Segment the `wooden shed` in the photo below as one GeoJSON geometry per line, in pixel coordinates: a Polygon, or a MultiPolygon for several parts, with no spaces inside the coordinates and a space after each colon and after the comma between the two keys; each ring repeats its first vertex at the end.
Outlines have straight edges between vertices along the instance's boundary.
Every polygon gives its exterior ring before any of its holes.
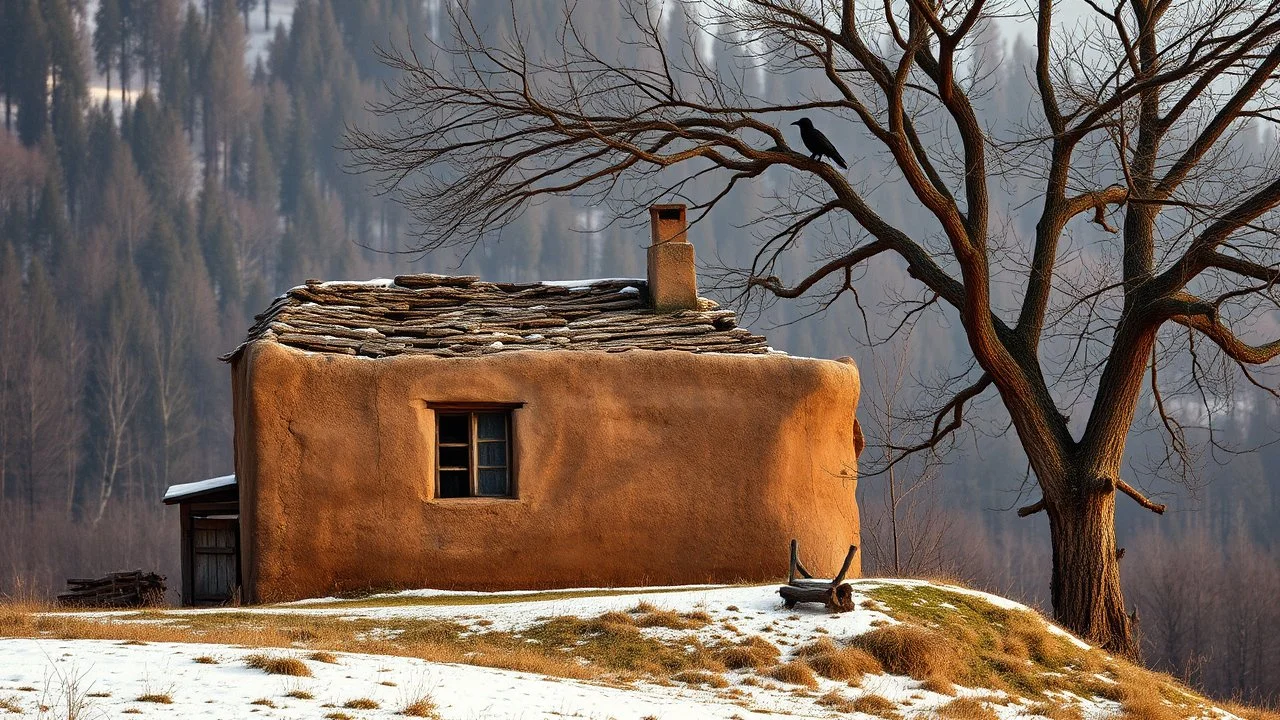
{"type": "Polygon", "coordinates": [[[235,475],[228,475],[194,482],[174,485],[167,489],[164,499],[166,505],[179,505],[181,522],[181,557],[182,573],[181,600],[183,605],[223,605],[238,599],[241,585],[240,550],[240,512],[238,487],[235,475]]]}

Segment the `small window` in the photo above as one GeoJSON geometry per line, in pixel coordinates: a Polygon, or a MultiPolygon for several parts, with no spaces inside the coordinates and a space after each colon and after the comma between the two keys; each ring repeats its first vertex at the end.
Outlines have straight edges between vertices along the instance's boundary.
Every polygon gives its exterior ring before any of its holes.
{"type": "Polygon", "coordinates": [[[511,412],[505,409],[491,410],[436,409],[438,498],[493,497],[513,497],[513,488],[511,466],[511,412]]]}

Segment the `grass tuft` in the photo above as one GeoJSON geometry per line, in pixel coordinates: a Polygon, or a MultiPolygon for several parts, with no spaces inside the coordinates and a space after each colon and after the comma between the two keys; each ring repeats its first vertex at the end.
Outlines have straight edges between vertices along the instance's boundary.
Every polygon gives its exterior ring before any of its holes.
{"type": "Polygon", "coordinates": [[[1082,712],[1076,704],[1064,704],[1060,702],[1042,702],[1029,707],[1028,712],[1033,715],[1042,716],[1051,720],[1084,720],[1082,712]]]}
{"type": "Polygon", "coordinates": [[[200,664],[206,664],[210,665],[214,664],[218,664],[218,660],[211,656],[207,655],[202,655],[194,658],[193,662],[200,664]]]}
{"type": "Polygon", "coordinates": [[[273,709],[277,707],[275,703],[271,699],[265,698],[260,698],[255,700],[250,703],[251,705],[255,705],[268,707],[273,709]]]}
{"type": "Polygon", "coordinates": [[[781,654],[780,650],[773,644],[759,635],[749,637],[737,644],[717,649],[716,658],[728,669],[757,668],[771,666],[776,664],[781,654]]]}
{"type": "Polygon", "coordinates": [[[802,647],[797,652],[798,656],[807,658],[807,662],[818,674],[831,680],[850,683],[858,683],[865,674],[874,674],[883,672],[880,662],[866,650],[856,647],[839,647],[825,637],[818,641],[802,647]]]}
{"type": "Polygon", "coordinates": [[[768,673],[769,677],[784,683],[804,686],[815,690],[818,686],[818,682],[812,670],[804,660],[797,660],[781,664],[771,669],[768,673]]]}
{"type": "Polygon", "coordinates": [[[328,664],[338,664],[338,659],[333,653],[325,651],[316,651],[308,654],[308,659],[316,662],[320,662],[328,664]]]}
{"type": "Polygon", "coordinates": [[[899,717],[897,712],[898,706],[881,695],[872,693],[860,696],[853,703],[853,711],[884,718],[895,718],[899,717]]]}
{"type": "Polygon", "coordinates": [[[837,691],[833,690],[823,695],[816,701],[818,705],[829,708],[839,713],[851,713],[855,711],[855,703],[837,691]]]}
{"type": "Polygon", "coordinates": [[[854,638],[853,645],[865,651],[878,661],[882,667],[890,673],[909,676],[917,680],[935,679],[956,682],[964,675],[965,663],[952,642],[935,631],[911,625],[900,624],[881,627],[854,638]]]}
{"type": "Polygon", "coordinates": [[[956,699],[939,708],[937,712],[940,717],[952,720],[999,720],[998,714],[985,704],[973,698],[965,697],[956,699]]]}
{"type": "Polygon", "coordinates": [[[370,710],[380,709],[380,704],[376,701],[369,698],[356,698],[343,703],[343,707],[347,709],[370,710]]]}
{"type": "Polygon", "coordinates": [[[19,702],[19,698],[15,696],[11,696],[9,697],[0,697],[0,709],[8,713],[21,714],[24,712],[19,702]]]}
{"type": "Polygon", "coordinates": [[[172,704],[174,702],[170,694],[164,693],[148,693],[139,696],[134,700],[137,702],[144,702],[162,704],[172,704]]]}
{"type": "Polygon", "coordinates": [[[304,700],[310,700],[314,699],[314,695],[306,690],[298,688],[294,688],[286,693],[286,697],[304,700]]]}
{"type": "Polygon", "coordinates": [[[720,674],[699,670],[688,670],[675,674],[672,678],[672,680],[694,686],[706,685],[716,689],[722,689],[728,687],[729,683],[720,674]]]}
{"type": "Polygon", "coordinates": [[[411,717],[426,718],[430,718],[434,720],[440,720],[440,716],[436,705],[433,699],[428,695],[423,695],[409,702],[400,710],[399,714],[411,717]]]}
{"type": "Polygon", "coordinates": [[[245,662],[248,667],[262,670],[269,674],[304,677],[309,677],[313,674],[304,662],[296,658],[285,656],[279,656],[260,653],[256,653],[245,657],[245,662]]]}

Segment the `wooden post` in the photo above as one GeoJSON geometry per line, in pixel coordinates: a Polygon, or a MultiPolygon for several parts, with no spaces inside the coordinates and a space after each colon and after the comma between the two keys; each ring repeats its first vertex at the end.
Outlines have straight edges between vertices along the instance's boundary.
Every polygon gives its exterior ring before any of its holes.
{"type": "Polygon", "coordinates": [[[796,577],[796,573],[798,561],[798,540],[793,538],[790,543],[790,555],[788,579],[788,584],[794,584],[796,577]]]}
{"type": "Polygon", "coordinates": [[[839,585],[844,579],[851,565],[852,560],[857,550],[857,545],[851,545],[838,574],[831,584],[832,587],[839,585]]]}

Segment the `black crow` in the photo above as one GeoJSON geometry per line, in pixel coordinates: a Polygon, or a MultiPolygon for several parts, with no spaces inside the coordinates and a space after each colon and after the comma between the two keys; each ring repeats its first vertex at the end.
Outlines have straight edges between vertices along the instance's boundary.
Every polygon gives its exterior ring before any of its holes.
{"type": "Polygon", "coordinates": [[[820,160],[824,156],[828,157],[843,169],[848,169],[844,159],[825,135],[814,127],[812,122],[807,118],[802,118],[798,121],[791,123],[800,127],[802,141],[806,148],[811,154],[811,159],[820,160]]]}

